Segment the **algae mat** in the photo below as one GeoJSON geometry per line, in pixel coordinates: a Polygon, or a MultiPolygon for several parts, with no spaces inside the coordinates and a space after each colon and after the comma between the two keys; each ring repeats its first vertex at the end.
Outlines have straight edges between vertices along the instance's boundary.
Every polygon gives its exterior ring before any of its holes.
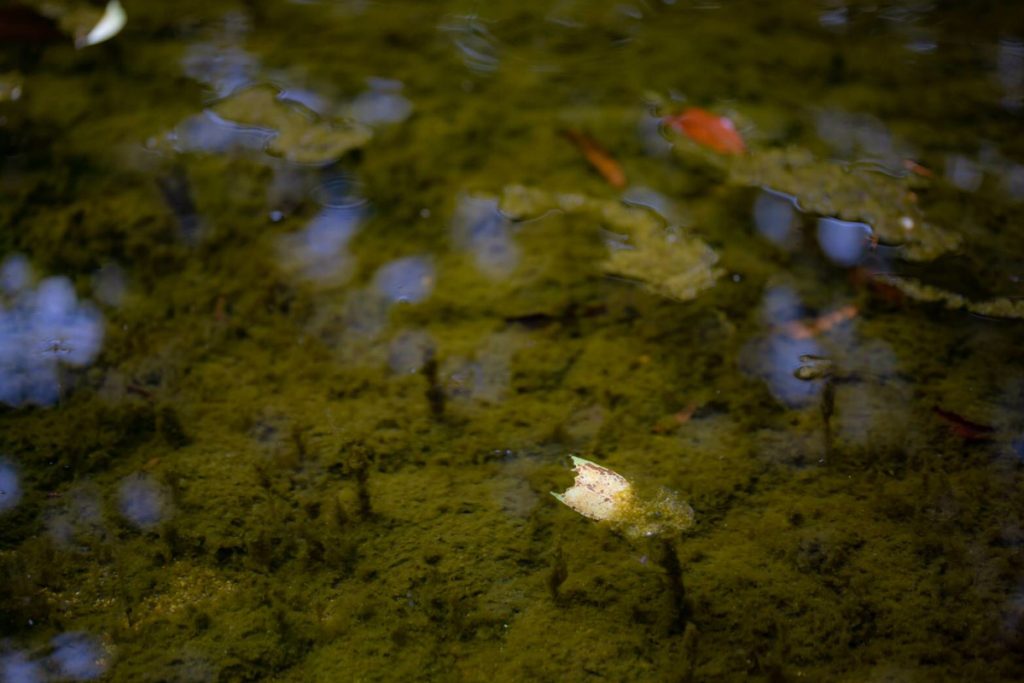
{"type": "Polygon", "coordinates": [[[1019,680],[1024,676],[1023,354],[1020,350],[1024,203],[1024,52],[1019,9],[898,3],[490,2],[123,3],[127,24],[106,42],[79,49],[62,25],[97,9],[68,0],[0,9],[0,680],[434,681],[1019,680]],[[589,460],[616,486],[655,501],[636,534],[577,514],[554,498],[589,460]]]}

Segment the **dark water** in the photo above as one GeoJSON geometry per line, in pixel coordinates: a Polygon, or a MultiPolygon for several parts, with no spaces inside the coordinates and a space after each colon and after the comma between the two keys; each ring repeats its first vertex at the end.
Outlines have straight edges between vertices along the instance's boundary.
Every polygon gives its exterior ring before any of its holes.
{"type": "Polygon", "coordinates": [[[710,2],[125,2],[129,22],[114,39],[83,49],[29,11],[0,11],[0,319],[0,682],[84,680],[505,681],[867,681],[1020,680],[1024,675],[1024,353],[1021,349],[1024,285],[1024,14],[1010,3],[710,2]],[[580,516],[548,495],[572,483],[571,452],[611,467],[642,487],[672,489],[695,510],[695,525],[684,533],[637,539],[580,516]],[[665,119],[694,106],[732,120],[747,152],[719,155],[678,132],[665,119]],[[578,144],[603,147],[626,181],[617,188],[589,165],[578,144]]]}

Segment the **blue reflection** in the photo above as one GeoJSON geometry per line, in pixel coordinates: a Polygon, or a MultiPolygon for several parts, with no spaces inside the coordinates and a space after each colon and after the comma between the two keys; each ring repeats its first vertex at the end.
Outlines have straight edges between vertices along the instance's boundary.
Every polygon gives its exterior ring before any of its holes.
{"type": "Polygon", "coordinates": [[[817,229],[817,237],[819,245],[827,257],[839,266],[853,266],[860,262],[867,250],[867,246],[872,234],[872,228],[865,223],[845,221],[834,218],[823,217],[818,220],[817,229]]]}
{"type": "Polygon", "coordinates": [[[821,392],[820,382],[810,382],[797,379],[793,374],[802,364],[801,357],[805,355],[821,356],[825,354],[823,347],[813,339],[794,339],[784,334],[776,333],[764,338],[757,340],[745,348],[741,354],[742,361],[748,372],[764,380],[773,396],[782,403],[789,406],[805,405],[821,392]]]}
{"type": "Polygon", "coordinates": [[[517,266],[521,252],[512,237],[513,224],[499,212],[497,199],[477,198],[462,194],[458,200],[451,224],[454,242],[458,247],[472,251],[477,267],[486,274],[498,278],[507,277],[517,266]]]}
{"type": "Polygon", "coordinates": [[[785,332],[785,324],[801,318],[803,311],[803,305],[798,295],[790,286],[776,285],[766,289],[762,297],[760,316],[763,323],[772,330],[768,335],[756,338],[747,343],[740,352],[739,365],[745,373],[762,379],[774,397],[783,404],[790,406],[805,405],[819,394],[821,387],[820,382],[808,382],[796,378],[793,373],[802,365],[801,356],[808,355],[822,356],[826,354],[818,342],[810,338],[795,339],[785,332]]]}
{"type": "Polygon", "coordinates": [[[105,537],[107,533],[103,521],[102,502],[98,491],[91,485],[82,485],[69,490],[61,498],[61,506],[50,511],[47,516],[46,525],[50,537],[60,546],[71,549],[87,547],[96,541],[105,537]]]}
{"type": "Polygon", "coordinates": [[[795,197],[763,188],[756,198],[753,209],[754,222],[759,233],[767,240],[780,247],[789,247],[793,246],[798,221],[795,197]]]}
{"type": "Polygon", "coordinates": [[[996,67],[998,79],[1004,92],[1001,102],[1002,106],[1010,111],[1016,112],[1020,111],[1024,102],[1024,41],[1017,38],[1006,38],[999,41],[996,67]]]}
{"type": "Polygon", "coordinates": [[[327,117],[331,114],[331,104],[329,100],[312,90],[304,88],[289,87],[281,90],[277,97],[278,100],[286,102],[293,102],[298,104],[321,116],[327,117]]]}
{"type": "MultiPolygon", "coordinates": [[[[25,281],[17,284],[9,306],[0,305],[0,401],[12,405],[30,404],[51,405],[59,398],[58,364],[82,366],[92,361],[100,349],[103,337],[103,316],[90,302],[79,302],[70,279],[60,276],[43,279],[33,291],[25,281]]],[[[10,258],[0,269],[0,275],[20,270],[20,257],[14,256],[14,266],[10,266],[10,258]]],[[[9,277],[9,284],[17,282],[19,278],[9,277]]]]}
{"type": "Polygon", "coordinates": [[[254,82],[258,74],[259,68],[258,61],[241,47],[250,28],[248,17],[239,12],[230,12],[224,16],[215,36],[211,40],[192,44],[187,50],[182,60],[183,69],[188,76],[213,88],[218,96],[224,97],[254,82]]]}
{"type": "Polygon", "coordinates": [[[187,118],[170,133],[169,138],[175,150],[179,152],[193,152],[226,153],[246,151],[262,152],[270,141],[277,133],[273,130],[254,127],[245,127],[226,120],[210,111],[205,111],[201,113],[187,118]]]}
{"type": "Polygon", "coordinates": [[[416,256],[397,259],[379,269],[374,278],[375,290],[391,302],[401,302],[414,303],[424,300],[432,291],[435,278],[434,266],[428,257],[416,256]]]}
{"type": "Polygon", "coordinates": [[[124,516],[135,525],[141,528],[146,529],[154,526],[164,518],[167,506],[166,496],[161,486],[150,475],[143,473],[136,473],[125,478],[121,483],[118,490],[119,509],[124,516]]]}
{"type": "Polygon", "coordinates": [[[798,294],[792,287],[785,285],[775,285],[767,288],[763,293],[760,310],[760,317],[764,325],[771,327],[795,320],[803,316],[805,312],[803,304],[798,294]]]}
{"type": "Polygon", "coordinates": [[[353,259],[348,250],[348,244],[357,231],[367,211],[364,204],[353,204],[346,206],[327,206],[318,213],[302,231],[280,237],[279,246],[285,269],[296,271],[307,279],[320,282],[337,284],[345,281],[351,273],[353,259]]]}
{"type": "Polygon", "coordinates": [[[947,157],[945,167],[945,174],[948,181],[957,188],[966,192],[973,192],[979,190],[984,177],[982,168],[977,162],[963,155],[957,154],[952,154],[947,157]]]}
{"type": "Polygon", "coordinates": [[[354,119],[366,125],[375,126],[400,122],[404,120],[411,114],[413,106],[411,102],[401,94],[402,82],[394,80],[375,78],[369,79],[370,90],[362,93],[356,97],[351,106],[352,115],[354,119]]]}
{"type": "Polygon", "coordinates": [[[12,508],[20,501],[21,493],[20,479],[18,473],[12,464],[8,462],[4,459],[0,458],[0,514],[12,508]]]}
{"type": "Polygon", "coordinates": [[[93,275],[92,281],[94,297],[100,302],[111,307],[118,307],[123,303],[127,288],[127,278],[122,268],[114,263],[108,263],[99,268],[93,275]]]}
{"type": "Polygon", "coordinates": [[[26,655],[20,652],[14,652],[0,657],[0,683],[41,683],[46,680],[46,673],[41,665],[28,659],[26,655]]]}
{"type": "Polygon", "coordinates": [[[657,158],[666,158],[671,155],[673,144],[666,136],[664,130],[663,118],[653,113],[645,113],[639,120],[637,124],[637,132],[645,153],[649,156],[657,158]]]}
{"type": "Polygon", "coordinates": [[[499,49],[495,38],[481,21],[476,16],[462,16],[454,18],[452,22],[438,27],[443,31],[450,34],[454,45],[461,54],[464,63],[470,70],[480,73],[491,73],[497,70],[500,63],[499,49]]]}
{"type": "Polygon", "coordinates": [[[677,203],[667,196],[649,187],[635,186],[630,188],[623,193],[622,201],[628,204],[642,206],[652,210],[666,220],[669,224],[677,225],[683,222],[683,217],[677,203]]]}
{"type": "Polygon", "coordinates": [[[30,284],[33,278],[32,270],[27,258],[21,254],[13,254],[5,259],[0,268],[0,285],[8,295],[13,295],[27,288],[30,284]]]}
{"type": "Polygon", "coordinates": [[[51,643],[54,648],[51,659],[61,677],[73,680],[89,680],[97,678],[105,673],[108,665],[106,652],[97,639],[84,633],[76,632],[68,632],[57,636],[52,639],[51,643]]]}
{"type": "Polygon", "coordinates": [[[433,353],[435,345],[431,336],[423,330],[406,330],[399,333],[390,343],[388,360],[391,371],[397,374],[410,374],[418,372],[425,364],[433,353]]]}

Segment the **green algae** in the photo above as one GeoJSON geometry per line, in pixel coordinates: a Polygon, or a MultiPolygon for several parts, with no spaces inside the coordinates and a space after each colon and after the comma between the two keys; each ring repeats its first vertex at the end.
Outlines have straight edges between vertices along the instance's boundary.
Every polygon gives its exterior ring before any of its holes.
{"type": "Polygon", "coordinates": [[[601,266],[607,273],[637,281],[653,292],[680,301],[693,299],[704,290],[710,288],[724,272],[715,266],[719,257],[707,244],[694,237],[667,230],[662,220],[646,209],[626,206],[620,203],[577,195],[552,195],[541,190],[513,186],[505,189],[500,205],[503,212],[518,220],[541,216],[548,211],[557,210],[572,214],[577,213],[597,221],[604,229],[626,235],[622,243],[613,245],[601,266]]]}
{"type": "Polygon", "coordinates": [[[912,299],[924,302],[940,303],[950,309],[960,309],[986,316],[1017,319],[1024,317],[1024,302],[1004,297],[980,301],[974,301],[960,294],[920,282],[914,279],[887,275],[876,275],[879,281],[896,289],[912,299]]]}
{"type": "Polygon", "coordinates": [[[226,119],[241,125],[269,129],[272,133],[267,145],[268,152],[282,157],[291,162],[302,164],[327,164],[338,160],[349,151],[363,146],[372,138],[372,130],[353,121],[322,121],[312,112],[295,103],[283,101],[279,93],[269,88],[257,87],[234,93],[214,105],[210,110],[226,119]]]}
{"type": "MultiPolygon", "coordinates": [[[[857,83],[895,77],[892,64],[859,44],[840,46],[808,15],[788,5],[749,11],[749,22],[785,19],[788,38],[741,50],[753,29],[743,13],[648,8],[650,24],[621,16],[616,4],[562,8],[590,28],[547,35],[529,7],[505,8],[515,21],[489,26],[504,61],[491,77],[467,69],[457,45],[433,29],[466,8],[405,3],[398,9],[272,3],[255,8],[246,47],[270,65],[349,98],[367,74],[402,78],[417,110],[408,123],[380,132],[337,170],[357,174],[372,211],[350,244],[354,266],[344,282],[311,283],[280,266],[279,237],[299,234],[322,208],[315,199],[320,180],[266,155],[202,154],[123,156],[118,137],[153,137],[203,108],[198,87],[171,69],[194,22],[210,25],[227,7],[208,2],[132,10],[137,28],[92,55],[51,51],[22,66],[26,101],[6,102],[0,141],[16,152],[1,190],[5,250],[27,253],[39,273],[71,275],[83,297],[92,296],[91,274],[104,261],[121,263],[131,286],[120,308],[106,307],[107,337],[99,364],[63,374],[63,401],[51,409],[3,407],[0,453],[18,464],[24,495],[17,508],[0,516],[0,620],[5,647],[46,658],[51,636],[72,629],[96,634],[110,651],[111,680],[592,680],[884,679],[949,680],[1019,678],[1020,582],[1019,356],[1011,320],[1002,327],[949,312],[936,318],[857,289],[810,250],[783,255],[750,234],[748,195],[681,163],[648,156],[634,134],[644,112],[632,84],[641,73],[651,89],[685,88],[695,99],[770,97],[792,137],[805,122],[788,104],[826,96],[876,113],[903,130],[929,129],[966,143],[1009,125],[987,120],[981,133],[944,123],[935,107],[902,106],[928,100],[936,82],[967,95],[942,102],[954,118],[995,86],[980,78],[906,80],[906,96],[857,83]],[[730,272],[698,296],[665,296],[652,276],[634,271],[650,290],[613,279],[599,225],[627,235],[639,220],[664,237],[666,220],[621,203],[557,135],[567,121],[583,121],[624,163],[630,176],[684,203],[700,236],[699,273],[730,272]],[[763,319],[762,289],[788,283],[814,313],[854,298],[862,309],[858,319],[815,340],[837,365],[835,447],[824,463],[819,405],[784,406],[761,378],[736,367],[747,341],[772,331],[763,319]],[[571,450],[676,491],[692,504],[700,521],[678,547],[685,593],[681,612],[661,546],[630,543],[559,508],[547,493],[565,482],[564,454],[571,450]],[[596,210],[558,212],[508,227],[520,260],[496,276],[453,239],[450,218],[460,192],[494,197],[511,183],[592,198],[596,210]],[[433,253],[438,281],[425,302],[386,305],[377,326],[354,326],[378,268],[401,256],[433,253]],[[157,526],[141,529],[120,511],[118,486],[142,471],[166,492],[169,511],[157,526]],[[179,165],[205,232],[190,244],[153,180],[179,165]],[[426,333],[435,370],[390,370],[391,344],[409,330],[426,333]],[[966,444],[934,414],[936,404],[999,428],[990,443],[966,444]],[[101,55],[131,49],[127,73],[109,73],[101,55]],[[122,97],[123,109],[90,94],[100,82],[122,97]],[[590,30],[615,42],[614,60],[585,37],[590,30]],[[329,40],[294,41],[299,35],[321,25],[329,40]],[[402,49],[374,49],[382,35],[402,49]],[[609,226],[604,210],[626,217],[609,226]]],[[[992,251],[1015,248],[979,211],[992,251]]],[[[994,225],[1020,213],[1006,202],[994,225]]]]}

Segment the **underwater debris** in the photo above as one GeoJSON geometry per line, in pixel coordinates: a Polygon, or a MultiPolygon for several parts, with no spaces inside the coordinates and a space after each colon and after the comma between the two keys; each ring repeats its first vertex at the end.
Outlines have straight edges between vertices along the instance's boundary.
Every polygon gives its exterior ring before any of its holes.
{"type": "Polygon", "coordinates": [[[697,107],[690,107],[676,115],[665,117],[664,122],[672,128],[702,146],[723,155],[743,155],[747,149],[743,139],[731,119],[697,107]]]}
{"type": "Polygon", "coordinates": [[[806,321],[790,321],[783,324],[782,328],[784,333],[791,338],[796,340],[812,338],[826,332],[843,323],[856,317],[858,313],[857,307],[851,304],[847,304],[813,319],[806,321]]]}
{"type": "Polygon", "coordinates": [[[933,412],[940,418],[945,421],[952,433],[967,441],[986,441],[992,438],[996,430],[991,426],[972,421],[952,411],[946,410],[938,406],[933,406],[933,412]]]}
{"type": "Polygon", "coordinates": [[[280,99],[278,89],[268,86],[257,86],[233,94],[212,106],[211,111],[218,116],[241,125],[267,129],[277,132],[266,143],[266,152],[298,164],[322,165],[335,161],[351,150],[364,146],[372,138],[372,129],[354,121],[337,120],[329,121],[320,119],[315,113],[297,104],[280,99]]]}
{"type": "Polygon", "coordinates": [[[103,12],[98,21],[86,32],[82,35],[80,31],[75,31],[75,43],[78,48],[94,45],[112,38],[120,32],[127,22],[126,12],[118,0],[109,0],[105,7],[103,12]]]}
{"type": "Polygon", "coordinates": [[[973,301],[959,294],[923,283],[915,279],[886,274],[875,274],[873,278],[882,284],[893,288],[914,300],[932,303],[942,303],[947,308],[953,310],[961,309],[979,315],[997,318],[1020,319],[1024,318],[1024,299],[1014,299],[1003,297],[981,301],[973,301]]]}
{"type": "Polygon", "coordinates": [[[640,282],[651,292],[681,301],[688,301],[714,285],[724,271],[716,266],[718,254],[701,240],[666,228],[664,221],[654,213],[642,207],[628,206],[618,201],[597,199],[580,194],[559,194],[521,186],[510,186],[505,188],[500,204],[501,211],[514,220],[538,217],[553,210],[593,217],[609,230],[624,234],[624,239],[611,245],[609,257],[600,265],[608,273],[640,282]]]}
{"type": "Polygon", "coordinates": [[[631,483],[618,473],[578,456],[571,456],[576,474],[574,485],[561,494],[550,492],[556,499],[585,517],[598,521],[608,522],[629,537],[668,537],[682,532],[691,527],[694,521],[694,512],[688,504],[678,498],[674,492],[663,489],[652,496],[637,496],[631,483]]]}
{"type": "Polygon", "coordinates": [[[763,188],[793,196],[802,211],[839,218],[846,221],[867,223],[880,243],[902,246],[903,256],[909,260],[922,261],[933,259],[958,247],[962,238],[957,234],[926,222],[912,190],[913,181],[908,177],[900,178],[880,173],[870,168],[852,167],[834,162],[815,159],[810,151],[797,147],[761,151],[734,160],[726,167],[730,184],[763,188]]]}
{"type": "Polygon", "coordinates": [[[621,166],[604,147],[599,144],[593,137],[586,133],[575,129],[565,129],[562,134],[575,145],[590,164],[613,188],[624,188],[627,184],[627,179],[621,166]]]}
{"type": "Polygon", "coordinates": [[[113,38],[122,30],[127,20],[125,10],[118,0],[109,0],[102,9],[93,3],[70,0],[27,0],[27,6],[15,5],[0,10],[0,39],[22,42],[41,42],[60,39],[63,33],[72,36],[76,48],[88,47],[113,38]]]}
{"type": "MultiPolygon", "coordinates": [[[[23,91],[23,78],[16,72],[0,73],[0,103],[19,100],[22,95],[23,91]]],[[[2,41],[2,35],[0,35],[0,41],[2,41]]],[[[0,16],[1,21],[3,16],[0,16]]]]}

